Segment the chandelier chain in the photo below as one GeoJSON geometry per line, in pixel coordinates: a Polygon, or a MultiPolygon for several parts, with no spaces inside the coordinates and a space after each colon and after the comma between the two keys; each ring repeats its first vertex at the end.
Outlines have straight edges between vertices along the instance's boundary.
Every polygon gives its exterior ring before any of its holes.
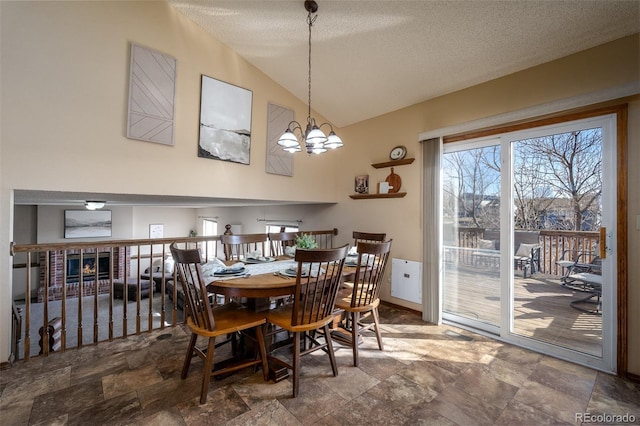
{"type": "Polygon", "coordinates": [[[307,20],[309,28],[308,49],[308,122],[311,117],[311,45],[312,41],[311,36],[313,24],[318,16],[312,17],[311,9],[308,12],[308,18],[307,20]]]}
{"type": "Polygon", "coordinates": [[[294,120],[289,123],[285,131],[277,142],[284,150],[290,153],[300,152],[302,142],[308,154],[321,154],[331,149],[341,148],[344,145],[342,141],[335,133],[331,124],[327,122],[318,125],[311,116],[311,101],[312,65],[311,58],[312,50],[312,28],[317,18],[316,14],[318,6],[315,0],[305,0],[304,5],[308,13],[307,20],[309,34],[308,37],[308,112],[306,129],[298,122],[294,120]],[[323,127],[329,127],[329,132],[328,137],[321,129],[323,127]],[[299,138],[295,132],[300,132],[299,138]]]}

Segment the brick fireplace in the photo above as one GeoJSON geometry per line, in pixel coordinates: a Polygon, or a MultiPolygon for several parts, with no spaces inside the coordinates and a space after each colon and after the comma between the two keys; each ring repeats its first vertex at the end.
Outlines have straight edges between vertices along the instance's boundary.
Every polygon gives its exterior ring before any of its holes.
{"type": "MultiPolygon", "coordinates": [[[[125,264],[129,271],[131,258],[129,247],[114,247],[110,250],[100,249],[96,258],[96,249],[82,249],[83,261],[83,283],[79,282],[79,274],[68,278],[65,284],[64,279],[65,270],[69,276],[68,265],[73,265],[73,260],[77,259],[79,265],[79,258],[80,250],[67,250],[65,259],[65,251],[49,251],[49,285],[48,300],[62,300],[63,285],[66,285],[66,298],[74,298],[80,296],[94,295],[97,287],[99,294],[109,293],[110,287],[110,281],[108,277],[108,271],[98,271],[99,275],[98,280],[95,279],[95,271],[89,270],[87,265],[95,265],[96,262],[103,265],[109,264],[114,279],[118,279],[124,276],[125,264]]],[[[47,271],[45,265],[47,252],[40,252],[40,285],[38,291],[38,302],[43,302],[45,297],[45,275],[47,271]]]]}

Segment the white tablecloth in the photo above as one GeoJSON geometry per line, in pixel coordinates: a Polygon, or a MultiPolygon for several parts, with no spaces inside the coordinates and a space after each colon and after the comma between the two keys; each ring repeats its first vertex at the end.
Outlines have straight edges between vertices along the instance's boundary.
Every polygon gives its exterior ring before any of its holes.
{"type": "MultiPolygon", "coordinates": [[[[272,273],[284,270],[297,264],[293,259],[290,260],[286,260],[270,262],[260,263],[249,263],[245,264],[244,274],[257,275],[261,274],[272,273]]],[[[236,278],[240,276],[210,276],[212,275],[206,277],[211,281],[217,281],[236,278]]]]}

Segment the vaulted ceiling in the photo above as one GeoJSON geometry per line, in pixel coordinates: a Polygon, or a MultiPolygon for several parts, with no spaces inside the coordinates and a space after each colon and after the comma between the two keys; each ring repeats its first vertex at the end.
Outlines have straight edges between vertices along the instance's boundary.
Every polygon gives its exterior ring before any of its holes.
{"type": "MultiPolygon", "coordinates": [[[[640,0],[317,0],[319,7],[317,19],[312,31],[312,108],[339,127],[345,126],[578,52],[640,31],[640,0]]],[[[306,103],[308,88],[308,27],[304,0],[168,0],[168,3],[306,103]]],[[[33,191],[16,191],[15,204],[78,204],[87,199],[106,199],[113,205],[155,205],[189,207],[278,204],[272,200],[188,199],[120,194],[99,194],[33,191]]]]}
{"type": "MultiPolygon", "coordinates": [[[[566,56],[640,31],[640,1],[634,0],[316,0],[319,7],[312,31],[312,108],[339,127],[351,124],[566,56]]],[[[308,88],[308,26],[304,0],[168,0],[171,5],[306,103],[308,88]]]]}

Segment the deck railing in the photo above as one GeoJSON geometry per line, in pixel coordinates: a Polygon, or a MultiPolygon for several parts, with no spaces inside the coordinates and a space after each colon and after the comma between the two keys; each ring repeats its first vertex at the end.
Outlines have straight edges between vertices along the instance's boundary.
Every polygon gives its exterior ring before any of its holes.
{"type": "Polygon", "coordinates": [[[565,272],[556,262],[561,259],[568,260],[576,260],[577,254],[584,254],[580,261],[581,263],[590,263],[594,257],[598,255],[596,248],[599,244],[600,236],[599,232],[595,231],[570,231],[540,230],[540,242],[542,246],[541,255],[541,268],[542,272],[553,275],[561,275],[565,272]]]}
{"type": "MultiPolygon", "coordinates": [[[[578,254],[582,254],[580,262],[589,263],[597,255],[596,250],[599,240],[599,231],[573,231],[551,230],[525,230],[529,233],[538,232],[539,243],[541,247],[540,272],[547,274],[561,276],[565,271],[556,262],[561,259],[568,260],[575,260],[578,254]]],[[[474,249],[482,249],[479,241],[485,239],[487,232],[484,228],[458,227],[456,235],[457,241],[454,242],[454,247],[458,248],[454,254],[449,254],[446,259],[464,263],[472,263],[474,249]]]]}
{"type": "MultiPolygon", "coordinates": [[[[177,325],[183,321],[182,308],[178,301],[178,286],[168,284],[177,280],[166,261],[170,254],[169,246],[175,242],[182,247],[199,248],[204,259],[224,258],[219,236],[102,241],[92,242],[41,244],[12,244],[13,266],[13,292],[21,299],[12,301],[12,337],[10,361],[26,360],[38,355],[48,356],[50,350],[61,351],[95,344],[100,341],[116,339],[177,325]],[[93,260],[90,268],[80,267],[76,278],[67,279],[67,264],[71,254],[83,266],[88,258],[93,260]],[[105,254],[110,258],[109,271],[100,271],[99,257],[105,254]],[[116,293],[116,284],[130,278],[133,285],[120,284],[120,293],[116,293]],[[141,283],[149,281],[148,288],[141,283]]],[[[321,247],[332,247],[337,229],[305,232],[313,235],[321,247]]]]}

